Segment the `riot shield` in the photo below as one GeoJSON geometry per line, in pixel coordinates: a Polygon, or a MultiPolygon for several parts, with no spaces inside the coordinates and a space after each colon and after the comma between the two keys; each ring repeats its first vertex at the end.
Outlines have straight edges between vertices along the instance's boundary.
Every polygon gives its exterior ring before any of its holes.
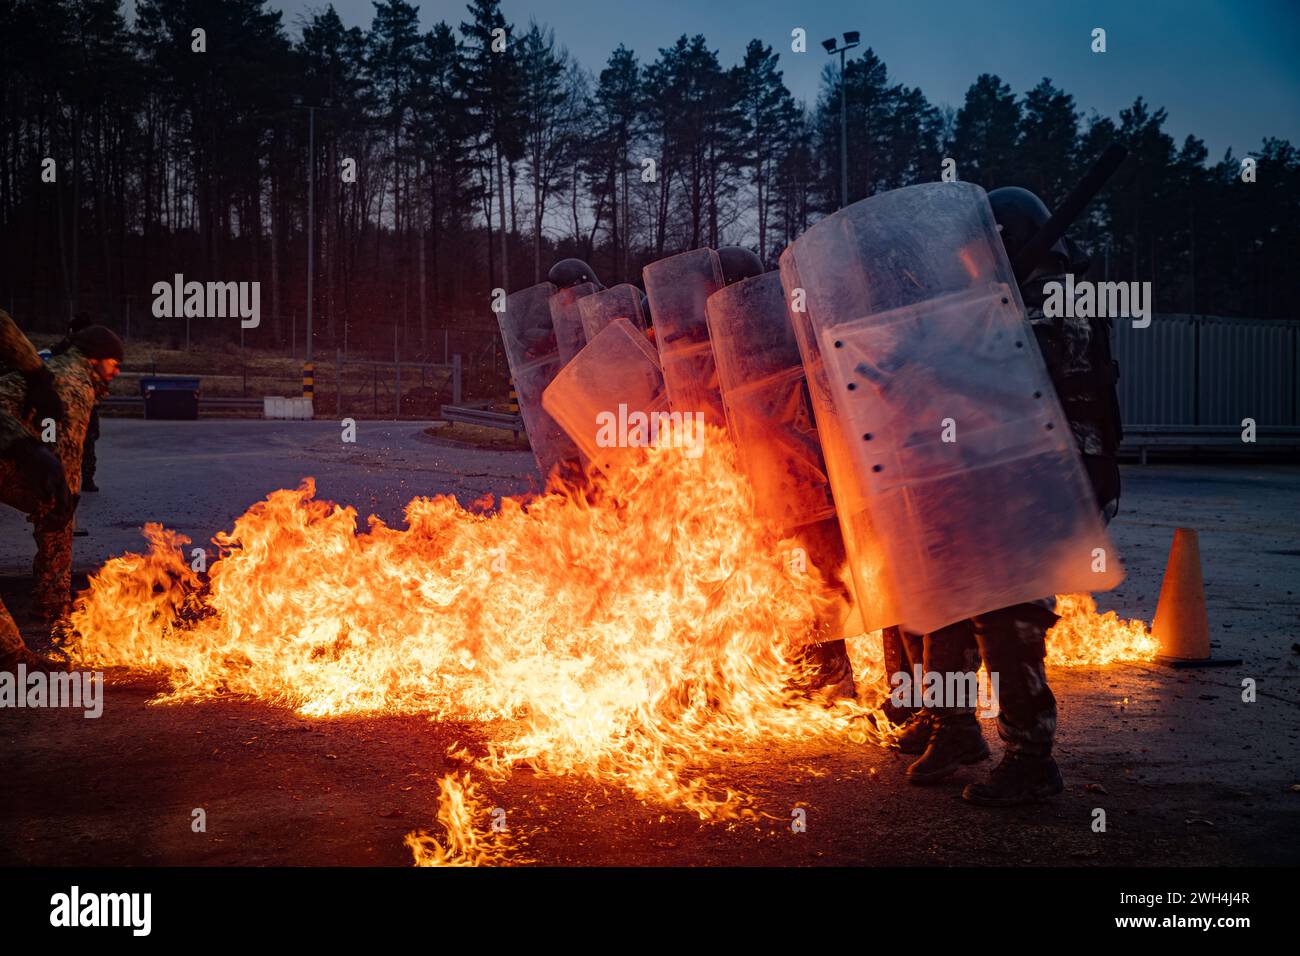
{"type": "Polygon", "coordinates": [[[736,283],[714,293],[707,301],[708,326],[729,431],[744,469],[755,492],[757,511],[787,530],[835,515],[835,510],[806,385],[806,380],[778,273],[773,272],[736,283]]]}
{"type": "Polygon", "coordinates": [[[542,395],[560,368],[549,302],[556,287],[547,281],[507,296],[504,311],[497,315],[513,383],[518,397],[521,417],[542,476],[547,478],[555,464],[578,457],[578,451],[560,426],[543,408],[542,395]]]}
{"type": "Polygon", "coordinates": [[[543,395],[543,404],[550,416],[557,420],[589,462],[606,471],[644,453],[658,430],[658,415],[668,411],[668,402],[656,353],[643,332],[621,317],[604,328],[555,377],[543,395]]]}
{"type": "Polygon", "coordinates": [[[684,414],[700,412],[708,424],[725,429],[726,423],[706,319],[706,302],[709,296],[723,287],[724,281],[717,253],[710,249],[699,249],[652,262],[642,269],[661,366],[672,410],[684,414]]]}
{"type": "Polygon", "coordinates": [[[646,330],[646,323],[642,308],[641,293],[634,285],[624,283],[592,294],[578,300],[578,307],[584,333],[587,341],[594,339],[596,335],[617,318],[625,318],[642,331],[646,330]]]}
{"type": "Polygon", "coordinates": [[[740,463],[754,489],[756,513],[775,522],[803,551],[802,557],[819,570],[840,601],[828,612],[817,641],[860,634],[860,622],[849,620],[854,597],[846,579],[847,562],[801,358],[778,273],[772,272],[730,285],[712,295],[707,302],[708,323],[729,430],[740,463]]]}
{"type": "Polygon", "coordinates": [[[895,623],[927,633],[980,613],[1062,592],[1106,590],[1123,579],[1069,428],[1032,334],[983,189],[967,183],[932,183],[891,191],[854,204],[814,225],[781,256],[781,272],[812,391],[828,468],[868,629],[895,623]]]}
{"type": "Polygon", "coordinates": [[[549,301],[550,310],[555,333],[558,353],[562,365],[566,365],[580,351],[587,341],[583,328],[578,306],[581,299],[596,292],[596,287],[591,281],[574,286],[558,290],[549,301]]]}

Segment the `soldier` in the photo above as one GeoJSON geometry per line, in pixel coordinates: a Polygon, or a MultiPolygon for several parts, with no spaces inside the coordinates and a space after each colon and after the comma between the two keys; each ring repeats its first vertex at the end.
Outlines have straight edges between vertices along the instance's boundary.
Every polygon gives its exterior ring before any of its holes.
{"type": "MultiPolygon", "coordinates": [[[[518,337],[526,349],[525,356],[529,359],[536,359],[555,351],[557,346],[554,324],[550,314],[543,310],[538,313],[538,321],[535,326],[518,333],[518,337]]],[[[557,261],[548,272],[548,279],[558,291],[588,282],[594,283],[598,290],[603,288],[591,267],[581,260],[574,258],[557,261]]]]}
{"type": "MultiPolygon", "coordinates": [[[[81,470],[82,476],[81,493],[94,493],[100,491],[94,480],[97,462],[95,446],[100,434],[100,423],[97,402],[90,414],[83,450],[81,470]]],[[[68,336],[52,349],[52,354],[58,354],[67,348],[76,333],[94,324],[89,314],[83,311],[76,314],[69,326],[68,336]]]]}
{"type": "MultiPolygon", "coordinates": [[[[1050,797],[1064,789],[1059,770],[1051,755],[1056,719],[1056,701],[1047,683],[1044,666],[1046,634],[1056,619],[1051,598],[993,611],[924,636],[924,672],[941,674],[978,671],[981,658],[999,679],[999,733],[1006,745],[1004,756],[987,783],[968,785],[962,793],[967,801],[984,806],[1012,805],[1050,797]]],[[[1122,431],[1115,385],[1119,369],[1111,356],[1109,320],[1044,316],[1045,284],[1063,280],[1066,270],[1081,276],[1089,267],[1063,239],[1054,244],[1020,288],[1028,317],[1106,522],[1117,512],[1120,487],[1117,454],[1122,431]]],[[[927,708],[911,720],[894,744],[901,752],[922,754],[907,770],[910,782],[925,784],[942,780],[963,764],[978,762],[989,755],[972,707],[945,700],[943,706],[927,708]]],[[[1014,259],[1050,218],[1050,211],[1035,194],[1019,187],[1004,187],[988,194],[1008,258],[1014,259]]]]}
{"type": "MultiPolygon", "coordinates": [[[[975,714],[974,702],[943,700],[936,704],[928,705],[911,714],[893,741],[893,746],[902,753],[920,756],[906,769],[909,782],[922,785],[936,783],[946,778],[961,766],[979,762],[991,756],[975,714]]],[[[920,663],[922,674],[976,674],[980,667],[980,654],[972,620],[965,620],[924,635],[901,632],[913,670],[909,673],[915,693],[922,690],[916,686],[915,664],[920,663]]],[[[954,686],[945,678],[943,687],[954,686]]]]}
{"type": "MultiPolygon", "coordinates": [[[[0,500],[26,513],[33,524],[38,551],[34,564],[34,608],[44,623],[51,625],[65,614],[71,598],[71,552],[73,528],[72,518],[81,483],[81,455],[86,432],[95,402],[107,393],[108,385],[118,373],[123,356],[123,344],[113,332],[103,326],[90,326],[74,334],[60,353],[52,356],[46,365],[66,411],[63,421],[55,425],[58,458],[61,462],[72,506],[62,506],[48,494],[48,490],[27,479],[15,462],[0,461],[0,500]]],[[[46,430],[46,423],[29,411],[29,376],[19,371],[0,377],[0,412],[17,419],[31,436],[38,437],[46,430]]]]}
{"type": "MultiPolygon", "coordinates": [[[[819,625],[821,636],[834,638],[810,643],[799,651],[801,678],[792,683],[792,688],[802,694],[813,695],[826,700],[856,697],[852,667],[844,639],[838,636],[841,632],[827,633],[824,625],[819,625]]],[[[833,589],[842,595],[846,604],[852,604],[848,586],[840,576],[846,560],[843,542],[837,519],[832,517],[801,525],[792,534],[806,550],[809,562],[819,569],[833,589]]],[[[726,286],[765,274],[765,270],[759,257],[751,250],[736,245],[716,249],[726,286]]]]}
{"type": "MultiPolygon", "coordinates": [[[[799,660],[804,670],[803,678],[792,683],[793,688],[802,694],[814,696],[829,701],[839,698],[853,699],[857,696],[852,666],[844,638],[808,643],[799,653],[799,660]]],[[[847,596],[848,588],[841,575],[844,560],[844,551],[837,520],[832,518],[801,527],[796,534],[797,540],[807,549],[809,562],[820,570],[831,587],[847,596]]]]}
{"type": "MultiPolygon", "coordinates": [[[[898,704],[891,696],[885,700],[881,708],[891,724],[899,726],[900,730],[892,743],[895,748],[906,754],[921,754],[926,747],[930,733],[929,717],[920,709],[908,703],[898,704]]],[[[923,662],[923,635],[907,632],[897,625],[882,628],[883,665],[887,682],[897,673],[913,674],[915,665],[923,662]]]]}
{"type": "MultiPolygon", "coordinates": [[[[812,665],[812,682],[815,688],[830,688],[833,696],[842,689],[844,696],[854,696],[851,666],[843,639],[810,645],[804,652],[805,662],[812,665]]],[[[828,527],[819,527],[805,531],[804,535],[812,545],[811,560],[828,576],[832,584],[848,591],[839,577],[839,569],[844,560],[843,543],[834,519],[828,527]]],[[[900,671],[911,673],[913,664],[921,661],[921,636],[905,632],[897,627],[887,627],[883,632],[884,664],[887,678],[900,671]]],[[[765,272],[762,262],[754,252],[744,247],[728,246],[717,250],[727,285],[765,272]]],[[[882,707],[891,723],[903,724],[911,720],[918,711],[910,707],[897,707],[888,699],[882,707]]],[[[916,754],[926,748],[923,740],[916,754]]]]}
{"type": "MultiPolygon", "coordinates": [[[[54,376],[45,366],[35,350],[6,312],[0,310],[0,361],[22,380],[24,399],[20,417],[0,410],[0,475],[7,489],[12,478],[35,490],[38,497],[51,502],[55,511],[70,511],[70,496],[62,465],[52,452],[23,426],[22,420],[33,414],[37,421],[53,420],[57,427],[64,417],[64,407],[56,389],[54,376]]],[[[15,671],[18,665],[25,665],[28,671],[47,671],[60,669],[64,666],[28,650],[12,617],[0,600],[0,671],[15,671]]]]}
{"type": "MultiPolygon", "coordinates": [[[[1106,522],[1117,514],[1120,491],[1118,448],[1123,436],[1117,390],[1119,370],[1110,350],[1111,318],[1045,317],[1043,308],[1046,284],[1064,281],[1064,272],[1072,272],[1077,280],[1087,273],[1090,264],[1068,240],[1061,240],[1052,247],[1045,259],[1021,286],[1021,292],[1035,337],[1064,410],[1106,522]]],[[[1015,257],[1051,215],[1045,204],[1031,191],[1017,187],[1004,187],[988,193],[1008,256],[1015,257]]]]}
{"type": "Polygon", "coordinates": [[[568,288],[587,282],[593,283],[598,291],[605,289],[593,270],[585,261],[574,258],[567,258],[554,264],[548,273],[548,280],[556,285],[558,289],[568,288]]]}
{"type": "Polygon", "coordinates": [[[717,252],[726,284],[731,285],[736,282],[763,274],[766,270],[758,256],[751,250],[738,246],[718,247],[717,252]]]}
{"type": "MultiPolygon", "coordinates": [[[[94,445],[100,436],[98,405],[92,410],[83,447],[82,464],[82,492],[99,492],[98,486],[93,482],[97,461],[94,445]]],[[[70,322],[64,338],[51,348],[43,349],[38,353],[43,361],[66,350],[70,344],[73,335],[94,324],[88,312],[82,311],[76,314],[70,322]]]]}
{"type": "MultiPolygon", "coordinates": [[[[1056,620],[1050,598],[976,616],[970,623],[989,672],[999,674],[999,733],[1006,745],[1004,755],[986,783],[969,783],[962,792],[965,800],[981,806],[1007,806],[1044,799],[1063,791],[1063,780],[1051,753],[1056,725],[1056,702],[1045,676],[1045,634],[1056,620]]],[[[1045,284],[1063,280],[1064,271],[1087,269],[1087,263],[1075,263],[1064,241],[1055,244],[1020,287],[1027,315],[1087,470],[1105,521],[1117,513],[1120,483],[1117,455],[1122,432],[1116,389],[1118,367],[1111,357],[1109,320],[1044,316],[1045,284]]],[[[1007,254],[1012,260],[1049,219],[1049,210],[1036,195],[1019,187],[992,190],[989,197],[1007,254]]]]}

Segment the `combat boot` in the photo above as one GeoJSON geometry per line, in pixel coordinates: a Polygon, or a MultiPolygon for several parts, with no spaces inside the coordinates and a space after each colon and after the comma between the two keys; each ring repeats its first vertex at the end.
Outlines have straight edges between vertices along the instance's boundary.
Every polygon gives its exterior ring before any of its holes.
{"type": "Polygon", "coordinates": [[[907,777],[912,784],[926,785],[939,782],[963,765],[972,764],[988,758],[990,753],[977,720],[972,713],[957,714],[932,714],[931,719],[932,731],[928,745],[921,757],[907,768],[907,777]]]}
{"type": "Polygon", "coordinates": [[[856,699],[856,691],[851,664],[844,641],[840,640],[808,645],[801,653],[799,662],[803,671],[800,677],[789,682],[788,687],[796,694],[829,703],[837,699],[856,699]]]}
{"type": "Polygon", "coordinates": [[[1059,768],[1050,754],[1035,754],[1007,749],[1002,759],[992,772],[987,783],[972,783],[965,787],[962,796],[968,802],[981,806],[1009,806],[1042,801],[1061,793],[1064,787],[1059,768]]]}
{"type": "Polygon", "coordinates": [[[929,712],[922,710],[914,713],[904,721],[892,742],[893,748],[905,754],[919,755],[925,752],[933,733],[933,719],[929,712]]]}

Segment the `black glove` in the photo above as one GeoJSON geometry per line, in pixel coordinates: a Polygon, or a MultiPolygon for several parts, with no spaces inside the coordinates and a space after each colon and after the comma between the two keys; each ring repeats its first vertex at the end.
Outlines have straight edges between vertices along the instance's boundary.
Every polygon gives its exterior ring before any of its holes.
{"type": "Polygon", "coordinates": [[[36,411],[39,420],[52,419],[57,423],[63,423],[65,412],[64,405],[56,390],[54,376],[47,367],[43,366],[41,368],[24,376],[26,383],[25,407],[36,411]]]}
{"type": "Polygon", "coordinates": [[[39,441],[33,439],[21,444],[15,451],[15,458],[21,473],[37,492],[41,501],[55,515],[70,515],[74,504],[60,460],[49,448],[39,441]]]}

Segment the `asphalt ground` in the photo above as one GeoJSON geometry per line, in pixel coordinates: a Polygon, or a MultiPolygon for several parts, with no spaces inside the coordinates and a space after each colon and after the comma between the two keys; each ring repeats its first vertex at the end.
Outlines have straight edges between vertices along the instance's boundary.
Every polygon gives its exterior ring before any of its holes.
{"type": "MultiPolygon", "coordinates": [[[[1173,670],[1152,663],[1051,671],[1060,709],[1057,754],[1068,790],[1049,804],[1003,810],[975,809],[959,799],[960,788],[991,765],[972,767],[936,788],[909,786],[903,757],[836,738],[769,749],[710,769],[751,794],[766,814],[755,821],[713,825],[580,778],[543,777],[526,771],[482,784],[491,803],[504,808],[528,859],[551,864],[704,865],[1295,865],[1300,855],[1300,467],[1236,464],[1126,466],[1121,514],[1110,527],[1129,574],[1123,586],[1098,598],[1099,607],[1151,621],[1174,527],[1199,531],[1214,652],[1244,661],[1227,669],[1173,670]],[[793,832],[789,822],[793,808],[806,810],[806,832],[793,832]],[[1244,678],[1257,682],[1254,703],[1241,699],[1244,678]],[[1097,809],[1106,811],[1106,831],[1094,830],[1097,809]]],[[[79,710],[0,710],[0,864],[410,864],[404,834],[434,825],[438,779],[452,770],[444,753],[452,742],[485,740],[489,728],[410,717],[307,719],[269,703],[228,699],[177,705],[150,705],[162,684],[149,676],[110,671],[103,717],[86,721],[79,710]],[[190,828],[195,807],[207,812],[206,832],[190,828]]],[[[419,423],[360,422],[357,443],[343,444],[337,423],[240,421],[154,422],[109,419],[99,446],[101,492],[83,499],[74,561],[82,576],[110,556],[142,547],[139,527],[153,519],[203,542],[268,492],[314,475],[319,495],[399,523],[404,503],[415,494],[454,493],[466,503],[486,493],[514,494],[538,487],[530,454],[463,447],[427,435],[419,423]]],[[[32,542],[22,515],[0,512],[0,589],[34,645],[42,639],[26,614],[32,542]]],[[[996,756],[1000,746],[988,722],[984,729],[996,756]]]]}

